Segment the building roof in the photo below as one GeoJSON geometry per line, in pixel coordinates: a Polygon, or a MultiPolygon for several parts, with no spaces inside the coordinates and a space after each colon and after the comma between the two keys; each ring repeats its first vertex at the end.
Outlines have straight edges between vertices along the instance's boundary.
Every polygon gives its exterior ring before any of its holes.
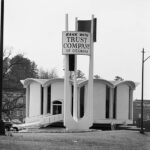
{"type": "MultiPolygon", "coordinates": [[[[39,83],[40,84],[44,87],[56,82],[63,82],[64,80],[63,78],[59,78],[47,79],[38,79],[32,78],[28,78],[24,80],[21,80],[21,82],[24,86],[25,87],[26,87],[33,82],[39,83]]],[[[123,84],[127,85],[133,89],[135,89],[135,88],[137,85],[138,84],[132,81],[126,80],[128,81],[122,80],[124,81],[118,80],[120,81],[110,81],[103,79],[94,79],[94,82],[98,82],[103,83],[107,85],[112,88],[114,88],[120,85],[124,85],[123,84]]],[[[84,85],[88,84],[88,80],[77,80],[78,87],[84,86],[84,85]]],[[[73,80],[70,80],[71,84],[73,84],[73,80]]]]}
{"type": "Polygon", "coordinates": [[[42,85],[50,79],[40,79],[32,78],[28,78],[24,80],[21,80],[21,82],[24,86],[25,87],[26,87],[33,82],[34,82],[38,83],[42,85]]]}

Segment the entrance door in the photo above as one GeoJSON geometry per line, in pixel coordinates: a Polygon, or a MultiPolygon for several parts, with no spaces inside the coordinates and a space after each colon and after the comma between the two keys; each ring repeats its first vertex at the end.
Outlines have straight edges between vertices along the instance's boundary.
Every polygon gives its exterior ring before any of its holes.
{"type": "Polygon", "coordinates": [[[62,113],[62,102],[58,101],[54,101],[53,104],[53,115],[60,114],[62,113]]]}

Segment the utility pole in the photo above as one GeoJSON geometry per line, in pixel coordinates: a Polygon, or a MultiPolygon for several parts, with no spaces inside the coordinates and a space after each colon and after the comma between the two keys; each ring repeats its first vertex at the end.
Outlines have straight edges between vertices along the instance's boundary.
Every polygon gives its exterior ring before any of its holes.
{"type": "Polygon", "coordinates": [[[3,38],[4,24],[4,0],[1,0],[1,18],[0,22],[1,26],[0,33],[0,135],[5,135],[5,131],[4,122],[2,120],[2,92],[3,84],[2,86],[3,80],[3,38]]]}
{"type": "Polygon", "coordinates": [[[142,54],[142,81],[141,94],[141,128],[140,133],[144,134],[143,123],[143,117],[144,119],[143,114],[143,102],[144,88],[144,65],[145,61],[149,59],[150,57],[149,55],[145,60],[144,55],[145,52],[143,47],[142,54]]]}
{"type": "Polygon", "coordinates": [[[144,134],[143,123],[143,98],[144,84],[144,54],[145,52],[143,47],[142,54],[142,81],[141,94],[141,128],[140,133],[144,134]]]}

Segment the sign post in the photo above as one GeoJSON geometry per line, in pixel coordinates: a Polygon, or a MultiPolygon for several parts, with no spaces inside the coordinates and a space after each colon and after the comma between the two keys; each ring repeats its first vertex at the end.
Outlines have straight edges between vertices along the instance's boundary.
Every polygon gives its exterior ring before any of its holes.
{"type": "MultiPolygon", "coordinates": [[[[66,115],[65,114],[69,113],[65,111],[69,110],[66,108],[68,106],[67,103],[70,97],[69,90],[70,92],[69,83],[69,55],[65,55],[65,70],[64,85],[64,124],[66,127],[66,123],[68,119],[66,115]]],[[[65,28],[67,32],[68,30],[68,14],[66,14],[65,19],[65,25],[66,23],[65,28]]]]}
{"type": "Polygon", "coordinates": [[[95,15],[92,15],[91,28],[91,53],[89,63],[89,73],[88,88],[88,104],[90,104],[86,107],[89,107],[89,117],[92,124],[93,121],[93,72],[94,68],[93,70],[94,64],[94,51],[93,36],[93,28],[94,22],[93,24],[94,16],[95,15]]]}
{"type": "Polygon", "coordinates": [[[78,31],[79,23],[77,19],[77,17],[75,21],[75,31],[68,31],[68,15],[66,15],[66,31],[62,31],[62,54],[65,55],[65,68],[64,89],[64,127],[65,125],[68,130],[87,130],[93,123],[93,72],[94,52],[94,46],[93,42],[96,40],[93,41],[93,35],[94,27],[96,24],[94,26],[94,15],[92,15],[92,20],[86,21],[80,21],[82,26],[83,31],[78,31]],[[84,116],[81,118],[79,118],[79,103],[77,91],[78,91],[77,86],[77,77],[76,79],[77,71],[77,55],[88,55],[89,57],[89,76],[88,85],[87,98],[85,108],[84,116]],[[73,113],[71,116],[71,94],[70,71],[74,71],[74,81],[73,100],[73,113]],[[88,31],[86,27],[84,29],[84,25],[88,25],[88,31]],[[73,62],[73,66],[72,67],[72,62],[70,60],[70,58],[73,62]],[[69,60],[71,63],[69,65],[69,60]]]}
{"type": "MultiPolygon", "coordinates": [[[[75,63],[74,66],[75,64],[74,69],[74,88],[73,95],[74,93],[73,98],[73,117],[75,121],[78,121],[78,105],[77,90],[77,55],[74,55],[75,59],[75,63]]],[[[75,31],[77,31],[77,18],[75,18],[75,31]]]]}

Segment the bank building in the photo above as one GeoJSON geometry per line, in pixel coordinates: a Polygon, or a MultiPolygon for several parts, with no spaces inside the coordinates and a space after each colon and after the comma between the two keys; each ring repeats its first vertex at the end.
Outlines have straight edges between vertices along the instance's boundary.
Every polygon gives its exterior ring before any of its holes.
{"type": "MultiPolygon", "coordinates": [[[[64,121],[64,115],[73,115],[73,108],[74,110],[73,101],[73,81],[70,80],[70,91],[67,92],[70,93],[70,101],[69,106],[70,114],[64,114],[65,110],[64,103],[64,78],[46,79],[38,79],[28,78],[22,81],[21,81],[26,89],[26,114],[25,123],[33,123],[38,124],[42,126],[46,126],[56,122],[64,121]]],[[[111,124],[112,122],[115,124],[133,124],[133,92],[136,87],[136,83],[132,81],[108,81],[104,79],[93,79],[93,103],[92,124],[111,124]]],[[[79,120],[83,118],[88,114],[87,106],[88,84],[88,80],[77,80],[77,117],[79,120]]]]}

